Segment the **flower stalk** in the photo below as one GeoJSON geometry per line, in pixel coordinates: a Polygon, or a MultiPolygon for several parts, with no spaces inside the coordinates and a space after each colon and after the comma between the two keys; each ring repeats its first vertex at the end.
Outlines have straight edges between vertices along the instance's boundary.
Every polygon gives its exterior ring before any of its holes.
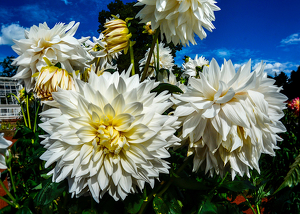
{"type": "Polygon", "coordinates": [[[38,105],[35,116],[34,125],[33,131],[35,134],[36,128],[38,115],[40,104],[38,101],[38,105]]]}
{"type": "Polygon", "coordinates": [[[26,106],[27,110],[28,122],[28,126],[31,130],[31,122],[30,117],[29,106],[28,102],[29,103],[28,99],[28,95],[26,95],[26,106]]]}
{"type": "Polygon", "coordinates": [[[141,82],[145,80],[148,70],[151,59],[154,49],[156,42],[156,41],[158,38],[159,33],[159,29],[160,28],[156,29],[156,32],[153,40],[152,43],[149,53],[144,69],[141,80],[141,82]]]}
{"type": "Polygon", "coordinates": [[[130,42],[129,48],[130,52],[130,56],[132,67],[132,76],[135,75],[135,65],[134,58],[133,45],[136,43],[131,41],[130,42]]]}
{"type": "Polygon", "coordinates": [[[17,202],[16,201],[16,200],[7,189],[5,185],[4,184],[0,178],[0,184],[5,192],[13,202],[12,206],[16,207],[17,208],[19,206],[17,202]]]}

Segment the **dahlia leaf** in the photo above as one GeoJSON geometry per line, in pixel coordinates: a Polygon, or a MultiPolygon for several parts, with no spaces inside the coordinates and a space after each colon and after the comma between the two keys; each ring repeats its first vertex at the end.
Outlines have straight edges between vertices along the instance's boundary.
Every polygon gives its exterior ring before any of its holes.
{"type": "Polygon", "coordinates": [[[290,170],[289,171],[284,179],[284,181],[279,187],[273,194],[275,194],[282,189],[288,186],[291,187],[295,186],[299,183],[300,179],[300,153],[296,158],[294,163],[290,166],[290,170]]]}
{"type": "Polygon", "coordinates": [[[177,86],[166,83],[160,83],[157,87],[151,90],[151,93],[156,92],[159,94],[164,91],[166,90],[170,92],[168,93],[175,93],[173,92],[183,93],[183,91],[178,87],[177,86]]]}
{"type": "Polygon", "coordinates": [[[247,180],[242,180],[244,181],[231,181],[225,182],[220,186],[223,187],[230,190],[230,191],[239,192],[249,189],[256,189],[256,187],[252,185],[252,183],[251,182],[247,180]]]}
{"type": "Polygon", "coordinates": [[[41,190],[37,195],[34,200],[36,206],[42,206],[46,205],[50,203],[54,200],[58,198],[63,192],[67,190],[67,187],[66,182],[56,183],[52,183],[50,178],[48,180],[44,182],[46,183],[41,190]]]}

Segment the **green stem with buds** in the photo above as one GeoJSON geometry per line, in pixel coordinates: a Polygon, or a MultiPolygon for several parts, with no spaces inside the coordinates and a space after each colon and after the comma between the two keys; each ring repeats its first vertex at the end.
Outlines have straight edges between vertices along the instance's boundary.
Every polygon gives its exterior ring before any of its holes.
{"type": "Polygon", "coordinates": [[[13,95],[16,99],[20,105],[23,116],[24,122],[26,127],[28,127],[27,120],[26,119],[24,110],[20,101],[16,95],[12,93],[10,94],[13,95]]]}
{"type": "Polygon", "coordinates": [[[145,66],[144,70],[142,75],[141,82],[145,80],[146,76],[147,75],[150,62],[154,49],[156,42],[157,38],[158,40],[159,33],[159,29],[160,28],[156,29],[156,32],[153,40],[152,43],[149,53],[145,66]]]}

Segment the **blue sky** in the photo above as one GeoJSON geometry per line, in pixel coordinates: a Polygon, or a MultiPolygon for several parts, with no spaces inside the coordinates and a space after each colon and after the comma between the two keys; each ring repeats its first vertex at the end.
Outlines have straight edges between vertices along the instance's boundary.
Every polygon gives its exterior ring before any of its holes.
{"type": "MultiPolygon", "coordinates": [[[[181,66],[183,56],[187,55],[194,59],[196,54],[205,56],[208,60],[216,58],[220,65],[224,59],[228,60],[231,59],[236,68],[245,63],[251,58],[253,68],[262,60],[266,63],[266,70],[271,76],[276,72],[285,71],[288,75],[292,70],[296,70],[300,63],[300,16],[299,12],[300,4],[300,0],[291,0],[287,1],[277,0],[219,0],[217,4],[222,10],[215,12],[216,19],[213,23],[216,28],[212,33],[208,33],[207,38],[203,40],[197,39],[197,45],[184,48],[181,52],[177,52],[176,63],[181,66]]],[[[8,55],[18,56],[11,48],[12,42],[11,38],[18,39],[24,38],[24,29],[28,29],[33,25],[37,25],[46,21],[50,29],[58,22],[68,23],[73,20],[81,23],[74,37],[79,38],[86,36],[98,36],[98,14],[102,9],[107,10],[106,5],[111,1],[103,0],[46,0],[42,1],[30,0],[17,0],[13,1],[0,1],[0,62],[8,55]]],[[[124,0],[123,2],[133,2],[130,0],[124,0]]]]}

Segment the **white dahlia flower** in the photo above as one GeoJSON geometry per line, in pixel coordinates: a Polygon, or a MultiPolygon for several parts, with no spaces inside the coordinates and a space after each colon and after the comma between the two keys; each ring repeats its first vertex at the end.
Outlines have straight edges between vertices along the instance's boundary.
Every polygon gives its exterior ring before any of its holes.
{"type": "Polygon", "coordinates": [[[91,55],[92,56],[92,60],[88,63],[90,64],[94,63],[99,65],[100,70],[110,66],[112,65],[107,65],[112,62],[112,59],[117,59],[121,52],[115,52],[112,50],[107,49],[107,45],[106,41],[103,40],[104,36],[101,32],[98,39],[95,37],[93,37],[93,41],[88,40],[88,41],[85,42],[85,45],[87,45],[87,48],[85,48],[91,55]]]}
{"type": "Polygon", "coordinates": [[[77,197],[89,192],[97,202],[107,191],[115,200],[124,199],[128,194],[137,192],[137,187],[142,190],[146,182],[153,186],[160,173],[168,173],[168,162],[162,159],[170,157],[167,148],[176,144],[180,140],[173,134],[180,123],[175,116],[162,115],[173,103],[167,101],[170,96],[165,91],[157,95],[149,92],[159,84],[152,81],[145,81],[140,84],[138,74],[129,78],[129,72],[120,75],[116,72],[112,74],[105,71],[100,77],[91,72],[89,84],[75,79],[75,91],[60,90],[52,94],[55,103],[51,103],[56,107],[41,113],[44,122],[39,126],[50,135],[41,143],[48,149],[40,158],[46,161],[45,168],[55,163],[54,169],[48,174],[53,174],[53,181],[58,182],[68,178],[69,186],[69,192],[77,197]]]}
{"type": "MultiPolygon", "coordinates": [[[[3,137],[4,135],[4,133],[0,133],[0,169],[7,169],[5,158],[5,156],[8,156],[8,150],[7,152],[8,147],[13,143],[11,141],[7,140],[3,137]]],[[[1,177],[1,173],[0,171],[0,175],[1,177]]]]}
{"type": "Polygon", "coordinates": [[[189,41],[193,44],[197,44],[194,38],[194,34],[197,34],[201,40],[207,36],[205,31],[204,31],[203,27],[210,31],[215,28],[212,23],[215,19],[214,12],[221,9],[214,4],[217,3],[213,0],[137,0],[139,1],[135,6],[141,6],[145,5],[143,9],[142,8],[136,16],[139,17],[143,20],[140,22],[145,23],[151,21],[151,26],[154,31],[160,26],[161,34],[165,34],[168,43],[172,41],[175,45],[179,43],[185,46],[187,43],[189,46],[189,41]]]}
{"type": "Polygon", "coordinates": [[[84,42],[88,38],[84,38],[80,41],[73,37],[79,25],[80,24],[73,21],[66,25],[62,23],[56,24],[51,30],[46,23],[40,24],[37,26],[32,26],[29,31],[25,31],[25,39],[17,40],[13,40],[16,44],[12,46],[13,50],[20,56],[14,60],[13,65],[19,66],[17,73],[14,78],[24,81],[27,90],[31,89],[34,86],[35,78],[31,76],[35,73],[40,71],[42,67],[47,66],[43,58],[44,57],[48,58],[51,63],[55,64],[60,61],[62,68],[70,72],[74,70],[83,70],[85,65],[86,60],[90,59],[86,51],[81,46],[81,42],[84,42]]]}
{"type": "MultiPolygon", "coordinates": [[[[171,71],[174,65],[173,61],[174,63],[173,57],[171,53],[171,49],[168,47],[164,47],[165,45],[164,43],[160,43],[159,46],[159,68],[163,68],[168,70],[171,71]]],[[[145,76],[150,77],[154,77],[156,76],[156,72],[154,68],[155,66],[156,68],[157,58],[157,45],[155,45],[155,46],[152,57],[151,58],[148,70],[148,74],[145,76]],[[153,56],[154,54],[154,58],[153,56]]],[[[141,72],[143,70],[147,60],[150,50],[150,48],[149,48],[146,53],[144,58],[140,60],[140,68],[141,72]]]]}
{"type": "Polygon", "coordinates": [[[207,60],[202,56],[198,58],[198,55],[196,55],[194,60],[190,58],[188,60],[188,62],[187,62],[182,65],[184,70],[184,74],[183,72],[182,76],[187,77],[192,77],[199,76],[199,71],[203,69],[203,65],[204,66],[209,64],[208,60],[207,60]]]}
{"type": "Polygon", "coordinates": [[[268,78],[262,63],[251,73],[251,60],[236,73],[231,61],[225,62],[221,69],[213,58],[210,64],[209,68],[205,66],[202,73],[200,73],[200,79],[190,78],[187,92],[181,95],[174,95],[181,103],[175,111],[174,115],[183,121],[182,138],[189,142],[188,156],[194,154],[194,162],[193,171],[197,171],[201,167],[212,176],[214,172],[223,176],[226,171],[231,171],[233,180],[236,174],[250,176],[249,169],[255,168],[259,173],[259,166],[258,162],[262,152],[263,153],[275,156],[274,149],[279,149],[276,145],[277,141],[283,140],[276,134],[286,130],[284,126],[279,120],[284,114],[282,110],[285,106],[284,101],[288,98],[279,92],[281,89],[274,85],[275,80],[268,78]]]}

